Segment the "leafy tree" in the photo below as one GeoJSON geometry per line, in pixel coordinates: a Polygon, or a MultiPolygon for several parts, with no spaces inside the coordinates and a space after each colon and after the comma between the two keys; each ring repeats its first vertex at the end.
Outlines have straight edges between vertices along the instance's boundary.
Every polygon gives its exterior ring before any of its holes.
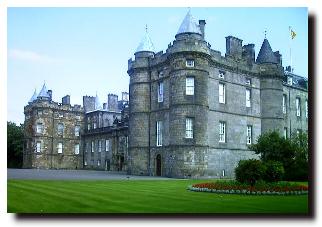
{"type": "Polygon", "coordinates": [[[274,161],[270,160],[266,162],[265,163],[266,169],[264,177],[263,177],[265,181],[272,182],[276,182],[282,180],[282,178],[284,175],[285,171],[282,163],[278,161],[274,161]]]}
{"type": "Polygon", "coordinates": [[[269,161],[277,161],[282,163],[285,171],[285,175],[284,179],[289,180],[303,180],[307,179],[308,169],[308,148],[307,135],[303,133],[293,137],[290,139],[286,139],[280,136],[278,132],[272,131],[261,135],[258,139],[257,143],[250,146],[249,148],[255,151],[255,153],[261,155],[261,160],[265,163],[269,161]]]}
{"type": "Polygon", "coordinates": [[[254,159],[249,159],[251,160],[241,160],[238,165],[235,169],[236,180],[242,183],[246,183],[251,185],[255,185],[257,181],[262,180],[264,175],[266,171],[266,169],[265,165],[263,165],[262,161],[254,159]]]}
{"type": "Polygon", "coordinates": [[[23,149],[24,129],[23,124],[20,124],[20,126],[18,126],[13,122],[7,122],[7,164],[8,168],[20,168],[22,167],[23,157],[23,149]]]}

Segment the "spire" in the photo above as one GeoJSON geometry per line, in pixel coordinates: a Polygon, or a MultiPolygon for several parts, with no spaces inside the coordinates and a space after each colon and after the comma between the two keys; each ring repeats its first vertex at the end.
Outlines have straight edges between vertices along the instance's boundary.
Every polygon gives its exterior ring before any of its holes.
{"type": "Polygon", "coordinates": [[[102,110],[103,109],[99,100],[97,93],[96,92],[95,103],[94,110],[102,110]]]}
{"type": "Polygon", "coordinates": [[[179,31],[178,29],[177,35],[183,33],[196,33],[202,35],[202,33],[199,26],[194,18],[191,14],[190,9],[189,10],[180,26],[179,31]]]}
{"type": "MultiPolygon", "coordinates": [[[[271,47],[268,41],[265,36],[265,38],[262,45],[256,60],[256,63],[260,63],[258,64],[265,63],[272,63],[277,64],[278,62],[278,61],[274,53],[273,52],[271,47]]],[[[266,32],[265,35],[266,37],[266,32]]]]}
{"type": "Polygon", "coordinates": [[[146,30],[144,35],[142,39],[137,48],[135,53],[140,52],[146,51],[149,52],[153,52],[153,53],[155,52],[153,42],[152,44],[151,37],[150,39],[147,29],[148,31],[147,26],[147,24],[145,30],[146,30]]]}
{"type": "Polygon", "coordinates": [[[48,90],[47,90],[45,82],[44,82],[43,86],[40,92],[39,91],[38,97],[43,98],[48,98],[49,100],[50,97],[48,93],[48,90]]]}
{"type": "Polygon", "coordinates": [[[35,88],[33,95],[28,102],[29,104],[36,100],[37,98],[37,92],[35,88]]]}

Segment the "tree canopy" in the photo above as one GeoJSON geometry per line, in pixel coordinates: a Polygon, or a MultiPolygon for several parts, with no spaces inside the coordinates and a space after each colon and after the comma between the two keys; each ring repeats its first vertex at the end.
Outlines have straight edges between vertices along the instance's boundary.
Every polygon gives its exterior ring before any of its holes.
{"type": "Polygon", "coordinates": [[[7,167],[10,168],[20,168],[22,167],[23,157],[23,147],[24,131],[24,127],[22,123],[18,126],[13,122],[7,122],[7,167]]]}

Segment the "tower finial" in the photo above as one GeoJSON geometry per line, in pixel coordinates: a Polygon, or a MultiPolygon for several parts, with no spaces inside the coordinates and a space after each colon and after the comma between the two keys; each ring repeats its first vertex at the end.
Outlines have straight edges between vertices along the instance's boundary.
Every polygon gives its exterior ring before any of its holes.
{"type": "Polygon", "coordinates": [[[267,35],[267,30],[265,29],[264,33],[265,37],[265,40],[267,35]]]}
{"type": "Polygon", "coordinates": [[[145,26],[146,32],[148,31],[148,27],[146,23],[146,28],[145,26]]]}

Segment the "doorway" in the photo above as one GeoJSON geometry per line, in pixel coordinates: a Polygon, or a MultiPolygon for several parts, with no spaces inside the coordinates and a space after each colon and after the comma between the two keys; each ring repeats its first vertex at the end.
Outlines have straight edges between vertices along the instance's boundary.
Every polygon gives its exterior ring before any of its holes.
{"type": "Polygon", "coordinates": [[[159,153],[156,157],[156,176],[161,176],[161,170],[162,166],[161,165],[161,156],[159,153]]]}

